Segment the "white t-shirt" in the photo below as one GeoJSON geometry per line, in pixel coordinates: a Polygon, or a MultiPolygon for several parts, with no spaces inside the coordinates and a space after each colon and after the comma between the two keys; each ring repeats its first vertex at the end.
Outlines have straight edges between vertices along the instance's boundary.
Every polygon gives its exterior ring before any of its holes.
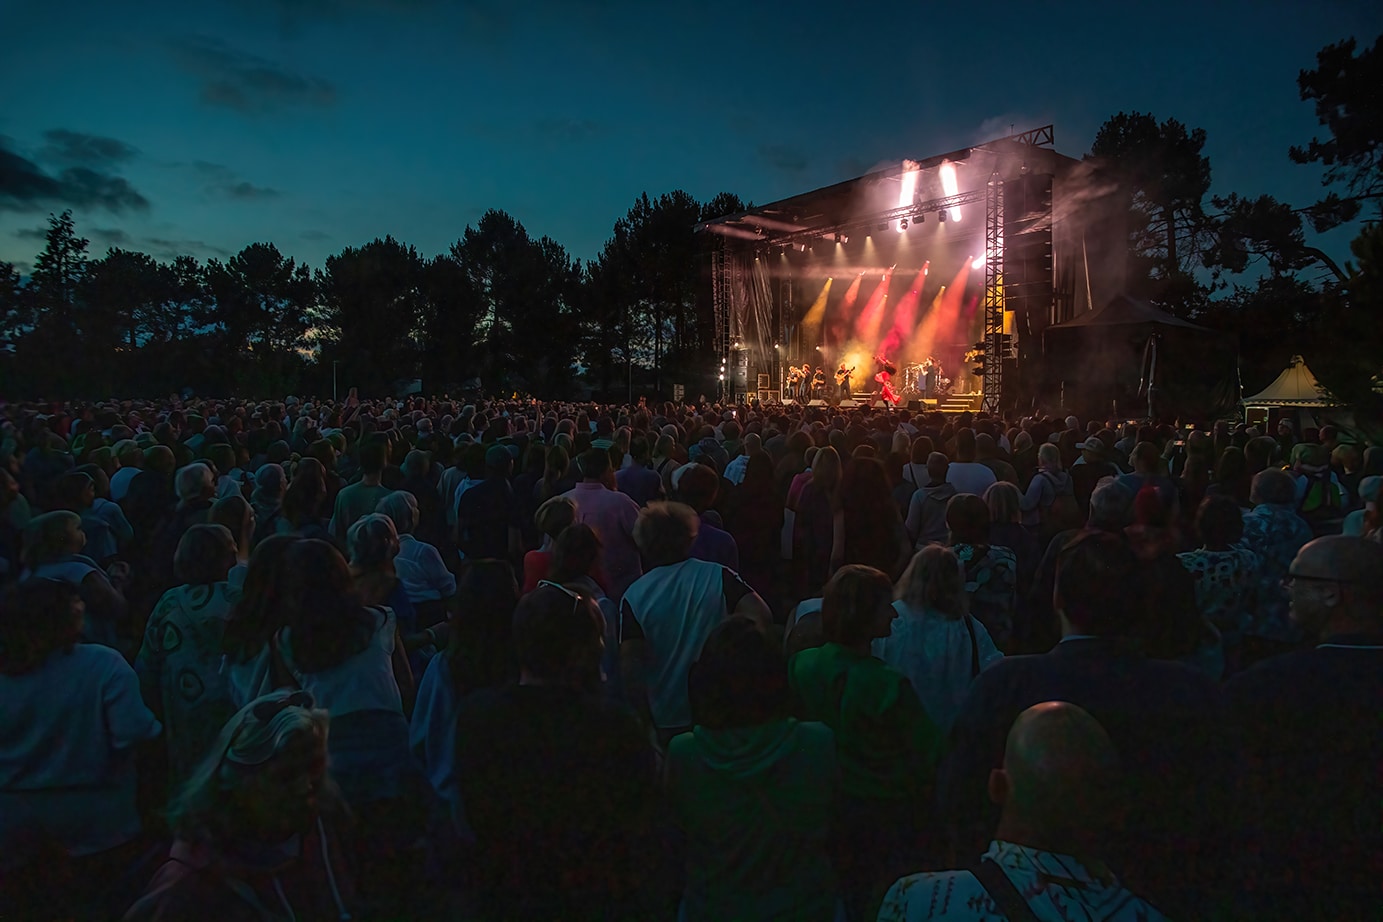
{"type": "Polygon", "coordinates": [[[135,778],[131,749],[137,743],[157,737],[162,727],[142,701],[137,674],[117,651],[99,644],[78,644],[69,652],[54,652],[37,670],[18,676],[0,675],[0,868],[17,865],[29,857],[22,849],[39,837],[51,838],[73,855],[87,855],[113,848],[132,839],[141,829],[135,805],[135,778]]]}
{"type": "MultiPolygon", "coordinates": [[[[948,620],[939,615],[929,615],[917,611],[900,599],[892,604],[897,615],[891,624],[892,631],[889,637],[876,639],[871,646],[873,654],[906,676],[913,685],[928,715],[944,735],[949,732],[972,681],[972,644],[964,619],[948,620]]],[[[972,618],[980,670],[985,669],[1002,658],[983,624],[972,618]]]]}
{"type": "Polygon", "coordinates": [[[134,477],[141,473],[141,469],[134,467],[121,467],[110,477],[110,495],[112,500],[117,502],[124,498],[134,477]]]}
{"type": "Polygon", "coordinates": [[[947,481],[956,487],[958,493],[968,493],[981,496],[988,487],[996,482],[996,477],[990,468],[978,462],[953,462],[948,466],[947,481]]]}
{"type": "MultiPolygon", "coordinates": [[[[392,657],[395,645],[396,619],[393,610],[385,606],[371,610],[378,623],[367,647],[334,667],[315,673],[304,673],[285,656],[290,669],[302,688],[312,694],[317,706],[328,710],[333,717],[369,710],[390,710],[402,714],[402,699],[393,670],[392,657]]],[[[285,628],[281,650],[291,649],[291,637],[285,628]]]]}

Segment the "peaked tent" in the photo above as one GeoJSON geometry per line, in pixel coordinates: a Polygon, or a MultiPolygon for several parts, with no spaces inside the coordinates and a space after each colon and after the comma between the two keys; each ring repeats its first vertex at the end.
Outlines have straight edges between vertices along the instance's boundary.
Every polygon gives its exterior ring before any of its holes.
{"type": "Polygon", "coordinates": [[[1325,407],[1331,405],[1318,381],[1300,355],[1294,355],[1286,368],[1267,388],[1252,397],[1244,398],[1242,402],[1246,407],[1302,407],[1325,407]]]}
{"type": "Polygon", "coordinates": [[[1182,320],[1149,304],[1120,295],[1101,308],[1047,328],[1043,334],[1044,367],[1041,387],[1043,399],[1050,405],[1060,403],[1082,415],[1140,417],[1148,411],[1147,395],[1139,391],[1156,351],[1155,374],[1156,413],[1162,417],[1178,416],[1203,420],[1235,414],[1239,396],[1236,337],[1182,320]]]}

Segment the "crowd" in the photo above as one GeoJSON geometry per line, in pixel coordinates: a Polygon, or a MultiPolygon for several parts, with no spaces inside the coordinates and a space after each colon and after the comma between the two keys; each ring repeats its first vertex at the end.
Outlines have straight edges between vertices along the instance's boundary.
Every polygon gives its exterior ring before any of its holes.
{"type": "Polygon", "coordinates": [[[858,409],[372,400],[368,399],[0,404],[0,919],[388,919],[951,920],[1358,919],[1376,917],[1383,860],[1383,543],[1383,452],[1329,428],[1185,426],[858,409]]]}

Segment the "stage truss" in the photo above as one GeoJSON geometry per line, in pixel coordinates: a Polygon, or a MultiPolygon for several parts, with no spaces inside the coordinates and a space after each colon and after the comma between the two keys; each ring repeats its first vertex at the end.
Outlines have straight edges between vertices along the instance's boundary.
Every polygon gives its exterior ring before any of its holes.
{"type": "Polygon", "coordinates": [[[1006,348],[1004,332],[1004,305],[1002,281],[1003,257],[1003,184],[997,172],[991,175],[986,191],[985,257],[983,302],[984,342],[982,389],[982,409],[995,414],[1000,408],[1003,392],[1004,353],[1006,348]]]}

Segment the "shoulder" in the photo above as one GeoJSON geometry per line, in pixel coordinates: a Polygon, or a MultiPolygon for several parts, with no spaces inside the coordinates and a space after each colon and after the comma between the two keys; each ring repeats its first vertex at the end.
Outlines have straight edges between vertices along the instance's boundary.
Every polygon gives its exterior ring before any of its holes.
{"type": "Polygon", "coordinates": [[[923,920],[963,919],[967,920],[1002,919],[1002,915],[985,913],[979,907],[990,903],[987,893],[971,872],[958,870],[909,875],[897,880],[889,890],[882,903],[878,917],[879,922],[911,922],[923,920]]]}

